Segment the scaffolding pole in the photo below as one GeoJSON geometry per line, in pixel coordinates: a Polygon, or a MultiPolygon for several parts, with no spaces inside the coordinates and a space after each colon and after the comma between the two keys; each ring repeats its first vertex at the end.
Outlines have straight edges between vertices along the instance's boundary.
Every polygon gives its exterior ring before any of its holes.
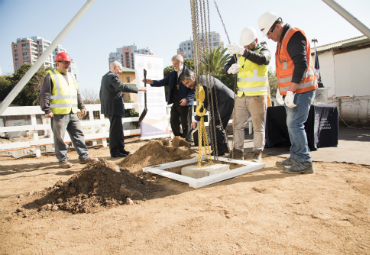
{"type": "Polygon", "coordinates": [[[59,34],[45,51],[31,67],[27,72],[11,91],[0,105],[0,115],[2,115],[5,110],[11,103],[41,66],[54,50],[64,38],[76,24],[85,13],[91,6],[96,0],[88,0],[77,13],[59,34]]]}
{"type": "Polygon", "coordinates": [[[335,11],[339,14],[355,27],[370,39],[370,29],[366,26],[360,21],[345,9],[333,0],[323,0],[323,2],[324,2],[328,5],[335,11]]]}

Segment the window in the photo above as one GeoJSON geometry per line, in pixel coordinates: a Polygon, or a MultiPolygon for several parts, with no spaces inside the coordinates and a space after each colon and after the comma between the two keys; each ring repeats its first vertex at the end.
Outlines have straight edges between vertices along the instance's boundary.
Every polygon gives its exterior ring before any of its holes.
{"type": "Polygon", "coordinates": [[[25,61],[24,64],[30,64],[30,61],[25,61]]]}
{"type": "Polygon", "coordinates": [[[14,49],[17,49],[17,44],[15,44],[14,47],[14,49]]]}
{"type": "Polygon", "coordinates": [[[15,63],[17,70],[19,67],[19,63],[17,62],[15,63]]]}
{"type": "Polygon", "coordinates": [[[126,77],[127,84],[128,83],[130,83],[130,77],[126,77]]]}
{"type": "Polygon", "coordinates": [[[15,57],[18,57],[18,53],[17,54],[16,52],[15,57]]]}

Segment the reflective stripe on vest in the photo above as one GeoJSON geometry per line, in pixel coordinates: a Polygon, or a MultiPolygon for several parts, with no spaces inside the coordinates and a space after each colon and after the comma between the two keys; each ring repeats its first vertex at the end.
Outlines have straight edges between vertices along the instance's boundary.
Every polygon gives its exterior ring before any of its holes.
{"type": "MultiPolygon", "coordinates": [[[[249,96],[256,96],[267,95],[268,91],[268,65],[258,65],[247,59],[242,56],[240,56],[237,61],[241,67],[238,76],[237,80],[238,90],[237,95],[240,97],[244,95],[249,96]]],[[[253,51],[258,53],[263,49],[261,47],[253,51]]]]}
{"type": "Polygon", "coordinates": [[[71,113],[77,113],[78,102],[77,99],[77,85],[75,81],[73,76],[68,72],[67,75],[68,83],[66,80],[59,72],[53,69],[48,71],[49,74],[54,85],[51,92],[50,103],[50,107],[51,111],[55,114],[59,114],[63,115],[71,113]]]}
{"type": "Polygon", "coordinates": [[[294,64],[287,51],[287,46],[290,39],[294,33],[300,31],[306,40],[306,54],[308,66],[304,73],[303,78],[296,91],[296,93],[302,93],[316,89],[318,87],[316,77],[314,71],[312,59],[310,53],[310,45],[305,34],[302,30],[295,28],[290,27],[286,32],[281,42],[277,44],[276,59],[276,75],[278,80],[279,86],[279,90],[281,95],[286,95],[286,93],[289,89],[290,83],[291,83],[294,70],[294,64]]]}

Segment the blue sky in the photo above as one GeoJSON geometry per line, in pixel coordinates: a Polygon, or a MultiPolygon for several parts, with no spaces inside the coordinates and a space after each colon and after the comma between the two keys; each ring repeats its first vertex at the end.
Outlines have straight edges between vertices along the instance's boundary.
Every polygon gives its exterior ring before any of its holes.
{"type": "MultiPolygon", "coordinates": [[[[149,47],[155,55],[163,57],[165,67],[171,65],[171,57],[175,55],[180,42],[189,39],[192,34],[191,27],[190,0],[97,0],[60,44],[65,48],[79,68],[80,89],[99,91],[101,78],[108,70],[108,54],[123,46],[135,44],[140,48],[149,47]]],[[[257,19],[266,11],[273,11],[283,18],[283,21],[304,30],[309,39],[318,38],[318,46],[362,35],[363,34],[345,20],[321,0],[260,0],[251,5],[252,1],[242,0],[217,0],[218,5],[229,35],[231,42],[239,42],[240,32],[245,26],[252,26],[258,31],[257,19]]],[[[3,75],[14,72],[13,67],[11,49],[11,43],[21,37],[39,36],[52,41],[86,2],[85,0],[66,0],[62,1],[48,0],[0,0],[0,66],[3,75]]],[[[370,0],[336,0],[340,4],[367,26],[370,27],[370,0]]],[[[209,0],[210,10],[211,30],[220,33],[223,41],[227,44],[227,38],[215,8],[213,0],[209,0]]],[[[274,56],[276,44],[268,39],[267,45],[274,56]]],[[[265,39],[259,31],[259,41],[265,39]]]]}

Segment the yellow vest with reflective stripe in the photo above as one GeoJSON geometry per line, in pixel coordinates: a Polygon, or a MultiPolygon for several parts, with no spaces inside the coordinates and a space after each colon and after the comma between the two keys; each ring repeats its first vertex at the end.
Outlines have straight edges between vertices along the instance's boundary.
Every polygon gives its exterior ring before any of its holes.
{"type": "Polygon", "coordinates": [[[66,80],[57,70],[53,69],[48,71],[54,86],[51,92],[50,103],[50,108],[53,114],[58,114],[65,115],[71,113],[77,113],[78,108],[77,93],[78,88],[77,83],[74,78],[73,75],[67,72],[68,82],[66,80]]]}
{"type": "MultiPolygon", "coordinates": [[[[237,84],[238,88],[237,96],[242,97],[243,95],[250,96],[259,96],[268,94],[268,65],[259,65],[249,60],[242,56],[238,59],[238,63],[240,66],[240,70],[238,74],[237,84]]],[[[254,51],[259,53],[263,47],[258,48],[260,49],[254,51]]]]}

